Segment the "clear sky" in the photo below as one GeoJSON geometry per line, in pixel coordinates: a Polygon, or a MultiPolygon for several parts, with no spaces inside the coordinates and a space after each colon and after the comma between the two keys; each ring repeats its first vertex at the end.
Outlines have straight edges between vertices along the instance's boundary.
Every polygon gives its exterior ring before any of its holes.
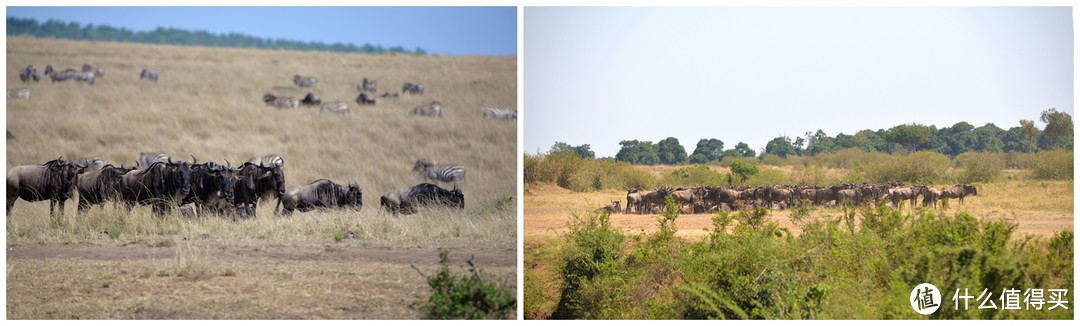
{"type": "Polygon", "coordinates": [[[331,44],[338,42],[360,46],[366,43],[388,47],[400,45],[411,51],[419,47],[430,53],[457,55],[509,55],[517,53],[517,7],[512,7],[7,7],[7,17],[32,18],[42,23],[49,19],[85,24],[107,25],[139,31],[167,27],[189,30],[203,30],[217,34],[235,32],[264,38],[283,39],[331,44]]]}
{"type": "Polygon", "coordinates": [[[963,120],[977,127],[990,122],[1005,130],[1018,125],[1021,119],[1038,121],[1041,111],[1054,107],[1074,116],[1074,45],[1072,7],[726,7],[695,8],[617,7],[524,8],[525,153],[546,152],[558,140],[572,145],[589,144],[598,157],[616,155],[621,140],[658,141],[673,135],[690,154],[701,138],[719,138],[728,150],[743,141],[759,152],[769,140],[782,135],[795,138],[820,129],[832,137],[841,132],[850,135],[862,129],[885,129],[909,122],[947,127],[963,120]]]}

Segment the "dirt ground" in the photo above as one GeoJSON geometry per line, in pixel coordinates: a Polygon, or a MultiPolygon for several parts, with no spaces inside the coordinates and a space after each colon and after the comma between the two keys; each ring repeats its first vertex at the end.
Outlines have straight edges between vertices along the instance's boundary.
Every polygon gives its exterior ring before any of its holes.
{"type": "MultiPolygon", "coordinates": [[[[964,211],[984,220],[1001,218],[1019,224],[1015,238],[1021,235],[1029,234],[1039,237],[1045,237],[1062,230],[1074,228],[1073,213],[1073,185],[1071,181],[1027,181],[1009,180],[979,186],[980,195],[967,199],[963,205],[953,202],[950,208],[940,212],[947,214],[964,211]]],[[[554,238],[558,232],[565,231],[570,214],[582,214],[619,200],[625,202],[625,191],[611,190],[583,193],[578,193],[550,184],[527,185],[524,200],[524,239],[526,248],[543,245],[554,238]]],[[[642,232],[654,232],[657,228],[659,215],[644,215],[613,213],[610,218],[612,225],[631,233],[642,232]]],[[[708,233],[705,228],[712,229],[711,214],[681,214],[676,221],[678,236],[686,238],[698,238],[708,233]]],[[[768,218],[797,235],[802,231],[790,220],[790,210],[772,211],[768,218]]],[[[840,210],[819,208],[812,214],[837,216],[840,210]]],[[[903,209],[908,209],[906,203],[903,209]]]]}
{"type": "MultiPolygon", "coordinates": [[[[438,267],[438,248],[375,248],[351,244],[347,240],[330,244],[305,243],[261,245],[198,242],[173,244],[167,247],[155,247],[137,243],[109,245],[8,245],[7,250],[7,319],[415,319],[428,294],[428,285],[410,263],[430,274],[438,267]]],[[[466,260],[473,256],[487,282],[499,282],[509,289],[516,289],[516,250],[491,248],[469,249],[451,249],[450,266],[456,273],[466,274],[466,260]]]]}

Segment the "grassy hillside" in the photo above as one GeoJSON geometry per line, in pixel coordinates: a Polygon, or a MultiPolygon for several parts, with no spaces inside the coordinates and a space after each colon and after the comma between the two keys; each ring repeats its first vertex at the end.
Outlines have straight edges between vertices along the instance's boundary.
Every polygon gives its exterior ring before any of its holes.
{"type": "MultiPolygon", "coordinates": [[[[504,205],[516,192],[516,122],[483,120],[483,107],[515,108],[517,102],[516,57],[464,57],[352,54],[236,49],[75,41],[10,36],[7,40],[7,88],[28,87],[33,99],[7,101],[7,128],[18,140],[7,140],[7,167],[45,162],[61,155],[65,158],[100,156],[117,165],[125,159],[130,165],[140,152],[161,151],[189,161],[192,154],[201,161],[232,162],[234,166],[256,155],[275,153],[285,157],[286,186],[292,187],[323,178],[340,183],[355,181],[363,188],[365,206],[361,218],[379,214],[379,196],[387,191],[416,185],[423,180],[410,172],[415,160],[425,157],[440,162],[463,164],[467,169],[467,179],[463,186],[466,197],[466,215],[485,215],[510,220],[490,227],[511,228],[502,234],[513,243],[514,205],[504,205]],[[22,83],[17,72],[31,63],[42,73],[48,64],[57,69],[78,68],[85,64],[106,69],[106,75],[93,85],[73,82],[54,83],[46,79],[38,83],[22,83]],[[352,113],[347,116],[320,113],[318,108],[300,106],[300,110],[280,110],[263,105],[263,94],[303,97],[309,90],[327,102],[347,102],[352,113]],[[423,83],[426,94],[379,98],[376,106],[358,106],[353,100],[357,95],[356,84],[364,77],[379,81],[378,93],[400,93],[403,82],[423,83]],[[441,101],[443,119],[408,115],[413,107],[441,101]],[[294,86],[291,79],[295,74],[318,77],[318,84],[310,90],[294,86]],[[143,68],[160,72],[158,84],[138,79],[143,68]],[[505,212],[491,213],[494,206],[504,207],[505,212]]],[[[27,216],[46,216],[47,203],[30,204],[19,200],[8,223],[34,225],[27,216]]],[[[269,214],[272,205],[261,205],[259,216],[269,214]]],[[[75,203],[70,201],[67,216],[73,216],[75,203]]]]}

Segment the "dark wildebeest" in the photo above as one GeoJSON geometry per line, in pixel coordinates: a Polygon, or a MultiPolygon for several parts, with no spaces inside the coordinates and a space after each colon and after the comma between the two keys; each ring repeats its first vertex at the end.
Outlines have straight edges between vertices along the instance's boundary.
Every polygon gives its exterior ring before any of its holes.
{"type": "Polygon", "coordinates": [[[255,217],[259,199],[266,197],[273,196],[279,199],[286,191],[284,179],[284,174],[282,168],[285,162],[267,164],[264,159],[257,164],[250,162],[244,163],[236,172],[237,181],[234,186],[235,202],[237,210],[244,215],[255,217]]]}
{"type": "Polygon", "coordinates": [[[423,183],[413,187],[390,191],[382,196],[380,202],[382,207],[388,211],[394,213],[412,214],[416,212],[417,207],[430,205],[437,206],[444,206],[459,209],[464,209],[464,196],[460,189],[447,190],[430,183],[423,183]]]}
{"type": "Polygon", "coordinates": [[[771,186],[765,187],[765,198],[767,201],[767,206],[771,208],[776,203],[780,203],[779,207],[782,209],[788,207],[790,207],[794,205],[792,190],[786,186],[773,185],[771,186]]]}
{"type": "Polygon", "coordinates": [[[143,69],[140,74],[140,79],[149,79],[155,82],[155,84],[158,80],[158,72],[154,71],[149,71],[145,69],[143,69]]]}
{"type": "Polygon", "coordinates": [[[978,195],[976,186],[970,184],[964,185],[956,184],[958,185],[942,188],[942,198],[958,198],[961,205],[964,201],[964,197],[969,196],[969,195],[974,196],[978,195]]]}
{"type": "Polygon", "coordinates": [[[913,207],[915,206],[917,201],[917,197],[920,191],[919,187],[915,186],[910,186],[906,187],[895,187],[888,190],[888,196],[892,203],[895,208],[899,208],[900,201],[906,200],[910,201],[910,205],[913,207]]]}
{"type": "Polygon", "coordinates": [[[81,158],[75,159],[68,161],[68,163],[84,167],[84,171],[89,171],[100,170],[106,165],[106,161],[102,158],[98,157],[94,157],[92,158],[81,158]]]}
{"type": "Polygon", "coordinates": [[[301,105],[302,104],[309,106],[316,106],[321,104],[321,98],[314,94],[309,92],[301,101],[301,105]]]}
{"type": "Polygon", "coordinates": [[[7,216],[11,213],[14,203],[20,198],[26,201],[31,202],[50,200],[50,215],[54,214],[55,205],[59,204],[59,214],[63,215],[65,201],[73,196],[78,175],[82,172],[82,168],[64,161],[60,158],[39,165],[15,166],[8,171],[7,180],[7,216]]]}
{"type": "Polygon", "coordinates": [[[179,202],[191,192],[191,167],[194,162],[172,162],[170,158],[167,162],[156,162],[142,169],[126,173],[122,178],[120,186],[120,197],[129,210],[136,205],[151,205],[154,213],[159,216],[169,213],[173,207],[179,206],[179,202]]]}
{"type": "Polygon", "coordinates": [[[707,207],[713,205],[721,207],[720,203],[725,203],[730,207],[734,209],[736,208],[736,201],[742,200],[740,197],[740,192],[734,189],[715,187],[705,187],[705,194],[703,200],[707,207]]]}
{"type": "Polygon", "coordinates": [[[360,93],[356,99],[354,101],[360,105],[375,105],[376,101],[375,97],[371,96],[369,96],[365,93],[360,93]]]}
{"type": "Polygon", "coordinates": [[[627,214],[640,212],[641,208],[639,207],[641,204],[643,192],[636,189],[628,189],[626,199],[627,204],[625,208],[625,213],[627,214]]]}
{"type": "Polygon", "coordinates": [[[682,188],[678,188],[671,191],[670,194],[675,202],[677,206],[682,212],[683,205],[690,205],[691,209],[690,214],[694,213],[693,210],[694,205],[697,203],[699,197],[697,193],[695,193],[694,189],[682,188]]]}
{"type": "Polygon", "coordinates": [[[642,200],[643,210],[640,214],[651,214],[657,209],[662,209],[666,204],[666,197],[674,190],[670,188],[665,187],[659,188],[649,193],[643,194],[642,200]]]}
{"type": "Polygon", "coordinates": [[[942,191],[929,186],[921,186],[919,191],[923,198],[923,206],[933,205],[931,206],[936,209],[938,201],[942,195],[942,191]]]}
{"type": "Polygon", "coordinates": [[[192,203],[197,207],[199,212],[214,212],[218,214],[223,214],[229,212],[234,203],[235,197],[234,183],[236,170],[231,167],[231,163],[226,160],[227,166],[222,166],[213,162],[192,165],[191,190],[187,197],[182,201],[181,205],[192,203]]]}
{"type": "Polygon", "coordinates": [[[426,106],[418,106],[413,109],[410,113],[414,115],[431,116],[442,117],[441,108],[441,104],[437,101],[433,101],[430,105],[426,106]]]}
{"type": "Polygon", "coordinates": [[[123,161],[120,167],[116,167],[108,163],[100,169],[87,171],[79,175],[77,185],[77,189],[79,194],[78,209],[79,214],[83,213],[94,205],[100,205],[103,209],[105,201],[117,201],[120,195],[119,191],[123,176],[128,173],[136,169],[139,166],[131,167],[126,167],[123,161]]]}
{"type": "Polygon", "coordinates": [[[282,214],[291,215],[293,211],[307,212],[319,208],[342,208],[349,207],[358,211],[362,208],[362,190],[357,183],[350,183],[346,186],[339,185],[325,179],[320,179],[306,185],[288,188],[285,194],[279,198],[278,204],[282,207],[282,214]]]}
{"type": "Polygon", "coordinates": [[[850,201],[851,204],[856,205],[860,205],[863,199],[863,190],[856,188],[849,189],[843,189],[836,191],[837,197],[837,201],[838,205],[846,201],[850,201]]]}

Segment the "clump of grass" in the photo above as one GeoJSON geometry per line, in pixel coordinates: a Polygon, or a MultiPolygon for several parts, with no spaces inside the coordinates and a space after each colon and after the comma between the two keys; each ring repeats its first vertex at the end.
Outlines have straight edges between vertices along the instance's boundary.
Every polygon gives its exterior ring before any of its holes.
{"type": "Polygon", "coordinates": [[[449,268],[449,250],[443,249],[439,254],[441,267],[433,274],[428,276],[412,265],[420,274],[425,277],[430,288],[428,302],[420,308],[424,318],[429,319],[512,319],[516,310],[516,296],[498,284],[483,279],[480,271],[471,258],[468,262],[470,269],[470,275],[454,275],[449,268]]]}

